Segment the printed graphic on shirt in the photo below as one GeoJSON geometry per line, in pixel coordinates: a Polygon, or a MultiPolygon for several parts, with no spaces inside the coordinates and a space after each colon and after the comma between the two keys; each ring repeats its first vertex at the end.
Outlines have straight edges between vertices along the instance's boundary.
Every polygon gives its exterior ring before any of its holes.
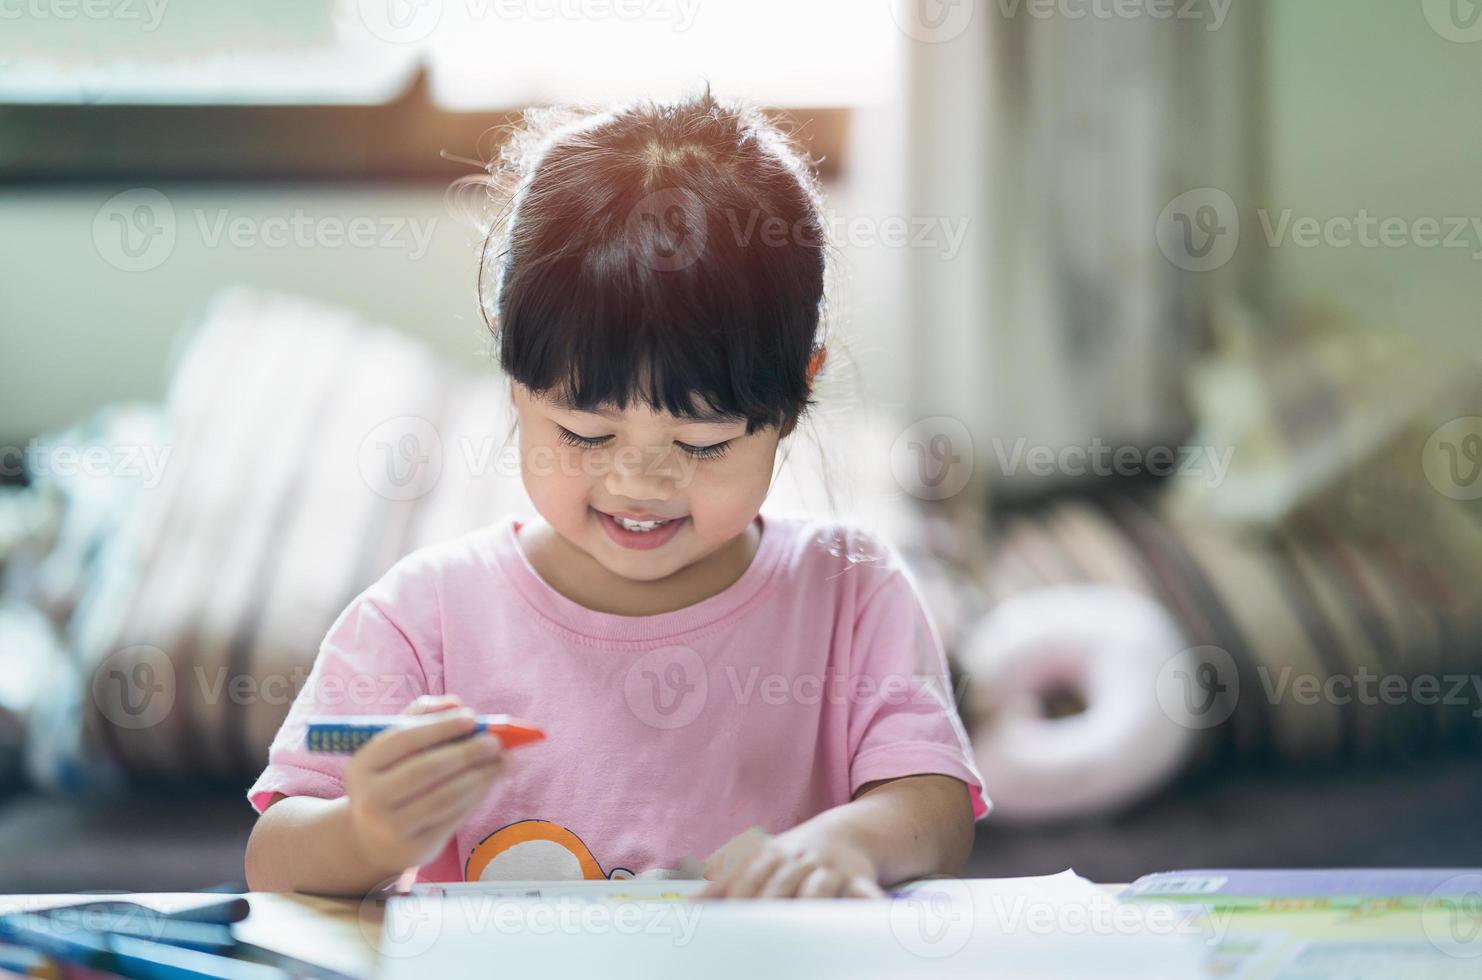
{"type": "Polygon", "coordinates": [[[506,825],[488,835],[473,848],[466,863],[465,881],[558,880],[620,880],[634,877],[634,873],[624,867],[605,871],[582,839],[565,827],[548,820],[528,819],[506,825]]]}

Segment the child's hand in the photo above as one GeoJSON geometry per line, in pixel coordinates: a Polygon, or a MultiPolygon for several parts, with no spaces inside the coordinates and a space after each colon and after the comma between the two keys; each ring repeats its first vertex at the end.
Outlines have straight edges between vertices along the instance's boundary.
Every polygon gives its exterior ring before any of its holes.
{"type": "Polygon", "coordinates": [[[427,721],[382,732],[369,740],[351,757],[344,774],[351,824],[361,851],[389,869],[399,870],[423,864],[435,857],[505,769],[505,753],[496,735],[482,733],[460,741],[449,741],[475,730],[474,714],[455,697],[423,696],[406,708],[404,714],[427,715],[427,721]]]}
{"type": "Polygon", "coordinates": [[[758,845],[730,862],[712,862],[709,866],[711,881],[700,893],[701,898],[784,898],[885,897],[876,881],[877,873],[870,857],[859,847],[837,835],[819,831],[805,823],[782,834],[763,838],[758,845]]]}

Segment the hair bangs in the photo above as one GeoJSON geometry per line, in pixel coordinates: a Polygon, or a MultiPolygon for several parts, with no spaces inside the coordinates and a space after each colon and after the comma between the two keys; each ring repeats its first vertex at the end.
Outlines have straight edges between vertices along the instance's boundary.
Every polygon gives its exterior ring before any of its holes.
{"type": "Polygon", "coordinates": [[[724,254],[712,239],[703,254],[682,268],[672,269],[649,260],[652,244],[632,241],[641,232],[625,228],[612,240],[590,243],[583,253],[540,264],[505,286],[500,366],[517,382],[581,410],[624,409],[637,403],[679,417],[722,418],[746,421],[749,433],[799,415],[808,402],[807,379],[786,368],[808,358],[807,349],[788,351],[787,337],[807,335],[786,328],[787,310],[769,298],[766,263],[724,254]]]}

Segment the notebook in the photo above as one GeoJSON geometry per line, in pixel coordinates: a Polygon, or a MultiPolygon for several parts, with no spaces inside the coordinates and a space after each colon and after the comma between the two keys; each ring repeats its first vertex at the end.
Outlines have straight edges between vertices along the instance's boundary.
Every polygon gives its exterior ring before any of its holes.
{"type": "Polygon", "coordinates": [[[377,975],[385,980],[409,980],[474,973],[518,976],[671,977],[750,980],[778,973],[811,977],[910,976],[926,972],[941,977],[1199,976],[1208,945],[1196,930],[1179,928],[1177,916],[1161,915],[1162,925],[1144,920],[1147,912],[1121,903],[1069,870],[1056,876],[1009,879],[936,879],[911,883],[884,900],[689,901],[703,881],[637,879],[573,883],[481,882],[418,887],[411,894],[388,898],[377,975]]]}

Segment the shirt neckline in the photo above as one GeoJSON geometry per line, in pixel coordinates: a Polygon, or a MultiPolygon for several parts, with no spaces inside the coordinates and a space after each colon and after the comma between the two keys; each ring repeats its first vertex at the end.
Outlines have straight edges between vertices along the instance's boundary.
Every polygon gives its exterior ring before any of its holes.
{"type": "Polygon", "coordinates": [[[514,588],[532,608],[558,630],[598,641],[649,641],[673,638],[711,626],[743,610],[760,595],[771,579],[782,552],[782,535],[776,517],[757,515],[762,535],[756,551],[742,575],[724,590],[681,609],[652,615],[632,616],[597,611],[584,606],[560,593],[538,574],[518,542],[517,531],[525,522],[514,516],[506,520],[500,532],[501,558],[499,565],[514,588]]]}

